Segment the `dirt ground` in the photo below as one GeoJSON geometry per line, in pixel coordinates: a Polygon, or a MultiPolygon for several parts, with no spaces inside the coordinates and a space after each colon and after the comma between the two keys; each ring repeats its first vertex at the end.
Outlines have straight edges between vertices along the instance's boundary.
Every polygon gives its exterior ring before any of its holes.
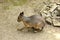
{"type": "Polygon", "coordinates": [[[46,24],[46,25],[43,30],[44,31],[36,33],[28,32],[23,32],[17,31],[17,28],[20,28],[24,26],[22,22],[20,23],[17,22],[17,18],[20,12],[23,11],[25,12],[25,16],[29,16],[35,14],[35,13],[32,9],[31,7],[27,6],[14,6],[12,7],[8,10],[4,10],[3,11],[2,6],[0,6],[0,10],[1,8],[0,13],[0,40],[60,40],[60,27],[54,27],[50,25],[46,24]]]}

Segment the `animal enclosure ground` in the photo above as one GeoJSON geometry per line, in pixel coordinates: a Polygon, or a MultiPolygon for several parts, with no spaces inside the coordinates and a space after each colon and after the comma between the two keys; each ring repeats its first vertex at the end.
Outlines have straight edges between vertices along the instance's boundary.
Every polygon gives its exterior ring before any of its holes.
{"type": "MultiPolygon", "coordinates": [[[[48,25],[45,26],[44,30],[40,33],[41,32],[37,33],[25,32],[18,32],[17,29],[18,28],[24,27],[22,26],[23,24],[22,23],[18,23],[17,20],[17,16],[18,16],[20,11],[19,7],[14,7],[16,8],[13,8],[9,10],[6,11],[5,9],[3,12],[0,12],[0,40],[60,40],[60,28],[59,27],[55,27],[48,25]],[[19,10],[18,11],[18,9],[19,9],[19,10]]],[[[30,15],[30,14],[29,13],[29,15],[30,15]]]]}
{"type": "Polygon", "coordinates": [[[29,16],[35,14],[35,13],[31,7],[25,5],[23,6],[13,6],[8,10],[4,10],[2,6],[2,4],[0,4],[0,10],[1,8],[0,13],[0,40],[60,40],[60,27],[54,27],[50,25],[46,24],[46,25],[43,30],[44,31],[36,33],[28,32],[23,32],[17,31],[17,28],[22,28],[24,26],[22,22],[20,23],[17,22],[17,18],[21,11],[24,11],[25,12],[25,16],[29,16]]]}

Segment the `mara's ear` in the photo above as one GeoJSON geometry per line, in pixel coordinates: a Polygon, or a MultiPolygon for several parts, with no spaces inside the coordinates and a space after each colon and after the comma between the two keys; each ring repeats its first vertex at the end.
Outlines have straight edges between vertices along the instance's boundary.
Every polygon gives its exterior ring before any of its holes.
{"type": "Polygon", "coordinates": [[[23,16],[24,14],[24,12],[22,12],[21,11],[20,16],[23,16]]]}

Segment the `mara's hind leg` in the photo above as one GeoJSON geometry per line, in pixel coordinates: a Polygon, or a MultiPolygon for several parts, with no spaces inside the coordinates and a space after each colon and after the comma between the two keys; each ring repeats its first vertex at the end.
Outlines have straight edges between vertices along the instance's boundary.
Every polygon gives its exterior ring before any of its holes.
{"type": "Polygon", "coordinates": [[[44,27],[39,28],[37,29],[33,27],[32,28],[34,33],[43,31],[43,29],[44,27]]]}
{"type": "Polygon", "coordinates": [[[39,27],[40,31],[43,31],[45,24],[43,21],[39,26],[40,26],[40,29],[39,27]]]}
{"type": "Polygon", "coordinates": [[[42,31],[44,27],[40,27],[40,29],[38,26],[36,27],[31,28],[34,30],[32,31],[36,33],[37,32],[41,32],[42,31]]]}
{"type": "Polygon", "coordinates": [[[39,29],[37,29],[33,27],[31,28],[34,30],[31,30],[35,33],[38,32],[39,29]]]}
{"type": "Polygon", "coordinates": [[[43,31],[43,27],[44,28],[43,26],[40,30],[41,31],[43,31]]]}

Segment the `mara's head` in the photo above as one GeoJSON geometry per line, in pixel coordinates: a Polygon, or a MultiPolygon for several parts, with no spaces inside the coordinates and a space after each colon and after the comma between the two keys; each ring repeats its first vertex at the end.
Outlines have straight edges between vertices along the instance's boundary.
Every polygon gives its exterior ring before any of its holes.
{"type": "Polygon", "coordinates": [[[17,21],[19,22],[22,21],[22,18],[24,14],[24,12],[21,12],[18,17],[17,21]]]}

